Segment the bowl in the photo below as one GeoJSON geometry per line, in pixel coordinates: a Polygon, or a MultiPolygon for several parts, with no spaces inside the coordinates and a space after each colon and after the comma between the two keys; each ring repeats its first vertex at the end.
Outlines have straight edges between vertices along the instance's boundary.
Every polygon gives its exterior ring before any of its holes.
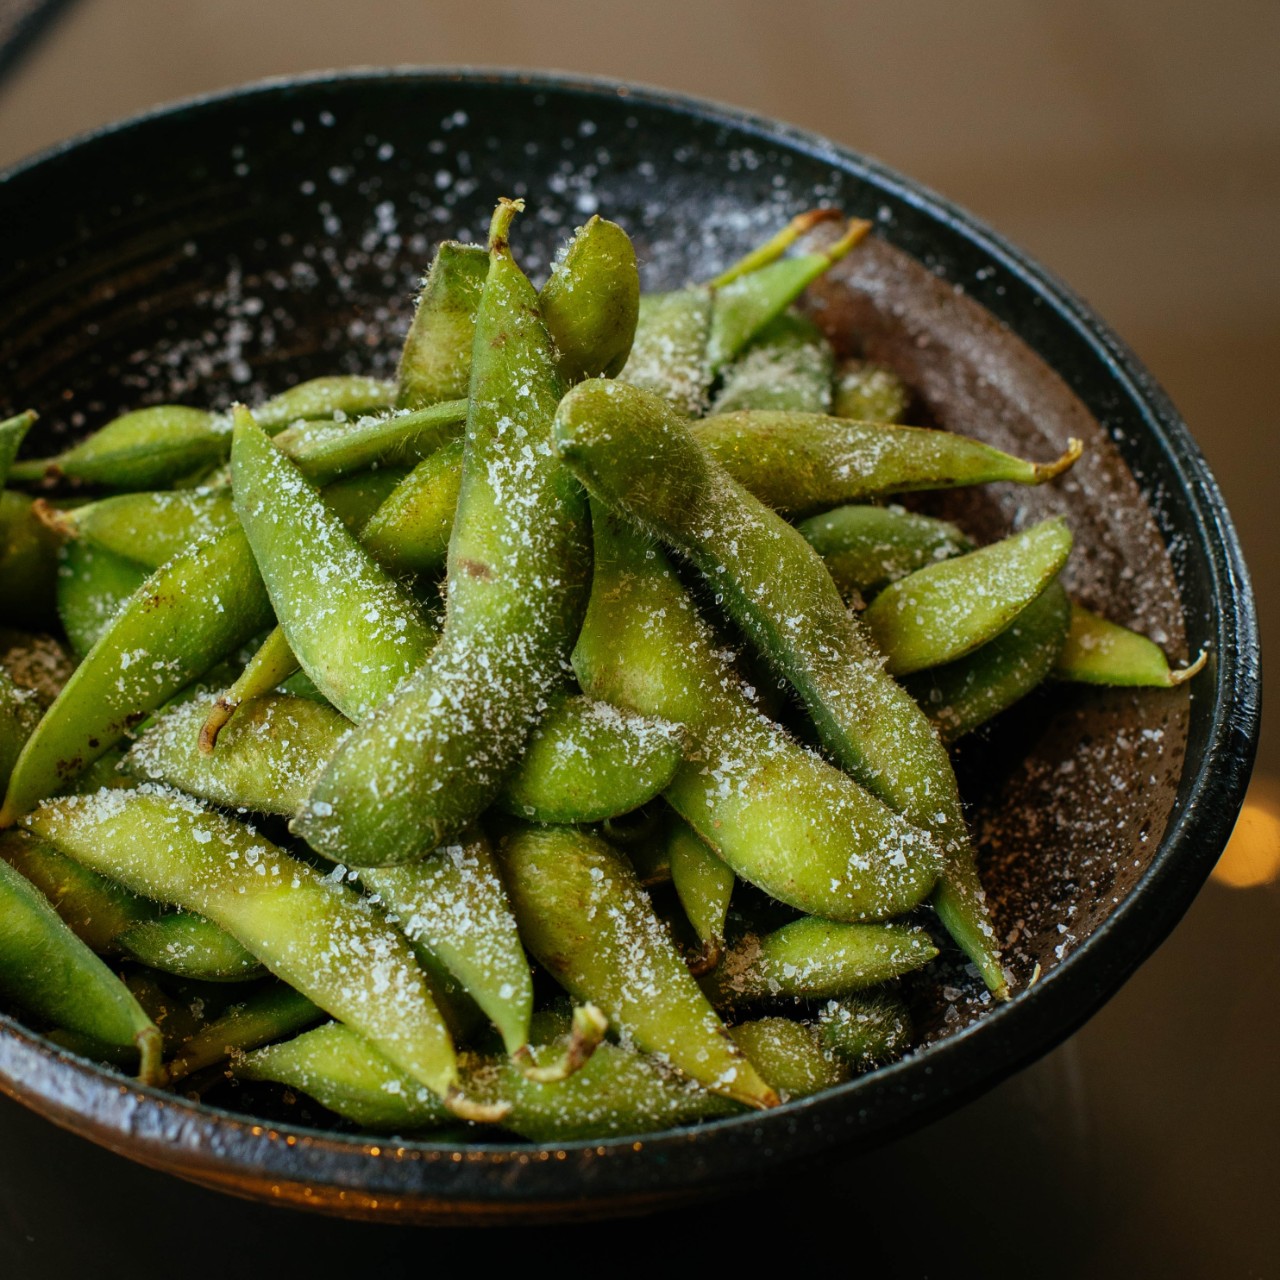
{"type": "Polygon", "coordinates": [[[410,70],[345,72],[257,85],[161,110],[67,143],[0,175],[0,220],[7,229],[0,273],[1,411],[40,407],[39,453],[125,408],[179,397],[212,404],[268,393],[304,376],[392,370],[418,277],[439,237],[481,238],[497,194],[529,199],[514,242],[523,265],[536,276],[571,227],[599,209],[633,233],[648,289],[711,275],[799,210],[827,202],[875,220],[877,235],[827,276],[808,303],[838,346],[892,364],[917,390],[917,416],[1034,457],[1053,457],[1069,435],[1085,440],[1086,458],[1058,485],[952,494],[937,506],[983,536],[1059,511],[1069,515],[1076,537],[1069,586],[1082,601],[1154,636],[1176,657],[1207,651],[1208,667],[1190,686],[1167,691],[1048,688],[965,743],[957,763],[997,920],[1019,988],[1013,1002],[994,1008],[955,957],[913,993],[922,1041],[904,1060],[809,1099],[692,1129],[550,1148],[499,1142],[460,1147],[320,1130],[292,1120],[259,1118],[152,1090],[67,1053],[0,1014],[0,1089],[45,1116],[140,1162],[228,1192],[355,1217],[431,1222],[543,1221],[641,1211],[733,1188],[839,1145],[880,1142],[955,1107],[1059,1043],[1115,992],[1182,916],[1226,843],[1241,803],[1258,735],[1260,678],[1256,621],[1247,573],[1224,503],[1202,456],[1165,395],[1106,324],[1040,267],[961,210],[876,163],[813,135],[719,106],[616,83],[512,72],[410,70]]]}

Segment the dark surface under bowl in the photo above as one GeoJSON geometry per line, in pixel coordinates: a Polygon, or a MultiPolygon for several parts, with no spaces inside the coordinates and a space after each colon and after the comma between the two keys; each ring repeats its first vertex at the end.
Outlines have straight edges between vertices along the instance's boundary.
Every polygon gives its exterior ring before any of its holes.
{"type": "Polygon", "coordinates": [[[265,394],[316,373],[392,369],[418,277],[439,237],[481,238],[496,195],[526,195],[531,206],[514,234],[518,256],[536,277],[569,230],[597,208],[633,233],[649,289],[709,275],[800,209],[827,202],[876,220],[878,234],[816,289],[811,307],[840,346],[892,363],[918,391],[918,417],[1045,459],[1075,435],[1087,442],[1084,462],[1056,486],[951,495],[940,507],[984,537],[1061,510],[1077,535],[1070,586],[1083,601],[1158,638],[1175,657],[1208,649],[1209,667],[1187,692],[1047,689],[963,745],[958,764],[1000,930],[1021,990],[1011,1005],[991,1009],[972,974],[952,958],[912,991],[924,1044],[905,1061],[812,1099],[687,1131],[552,1149],[383,1141],[254,1119],[147,1090],[67,1055],[0,1015],[0,1088],[54,1120],[145,1163],[230,1191],[364,1217],[484,1221],[632,1213],[777,1172],[779,1165],[843,1143],[871,1143],[942,1113],[1049,1049],[1108,998],[1183,914],[1223,847],[1242,799],[1258,727],[1259,672],[1254,607],[1236,539],[1213,479],[1172,406],[1119,341],[1056,281],[948,204],[863,158],[783,126],[647,90],[508,74],[401,71],[273,83],[155,114],[53,151],[1,178],[0,411],[35,405],[45,414],[31,446],[42,453],[123,408],[177,398],[216,405],[265,394]]]}

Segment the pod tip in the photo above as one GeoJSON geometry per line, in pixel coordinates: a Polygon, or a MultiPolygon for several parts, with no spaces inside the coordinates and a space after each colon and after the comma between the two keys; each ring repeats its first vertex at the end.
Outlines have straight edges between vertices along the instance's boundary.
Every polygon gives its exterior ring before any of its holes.
{"type": "Polygon", "coordinates": [[[152,1023],[137,1032],[134,1039],[141,1056],[138,1079],[142,1084],[162,1087],[167,1081],[167,1075],[163,1063],[163,1040],[159,1029],[152,1023]]]}
{"type": "Polygon", "coordinates": [[[508,248],[508,233],[516,214],[524,212],[525,204],[524,198],[511,199],[500,196],[491,219],[488,241],[488,248],[491,255],[505,253],[508,248]]]}
{"type": "Polygon", "coordinates": [[[1189,680],[1201,671],[1207,663],[1208,655],[1208,649],[1202,649],[1196,659],[1186,667],[1170,672],[1169,683],[1173,688],[1189,680]]]}
{"type": "Polygon", "coordinates": [[[1083,442],[1076,438],[1070,438],[1062,455],[1051,462],[1044,464],[1036,464],[1034,471],[1034,483],[1044,483],[1059,476],[1071,468],[1083,454],[1083,442]]]}
{"type": "Polygon", "coordinates": [[[239,699],[232,699],[223,694],[217,698],[200,729],[198,737],[198,747],[202,754],[209,755],[213,753],[220,733],[240,705],[239,699]]]}
{"type": "Polygon", "coordinates": [[[455,1086],[449,1088],[443,1099],[444,1105],[449,1112],[461,1119],[474,1123],[495,1124],[504,1119],[511,1112],[511,1104],[506,1102],[484,1103],[468,1097],[455,1086]]]}
{"type": "Polygon", "coordinates": [[[70,540],[80,536],[73,512],[64,511],[55,507],[44,498],[36,498],[32,504],[32,512],[43,526],[61,538],[70,540]]]}
{"type": "Polygon", "coordinates": [[[528,1045],[523,1046],[512,1055],[519,1065],[525,1078],[535,1083],[557,1083],[570,1077],[588,1061],[602,1041],[608,1029],[608,1019],[596,1005],[588,1003],[575,1008],[569,1042],[559,1061],[546,1067],[537,1066],[528,1045]]]}

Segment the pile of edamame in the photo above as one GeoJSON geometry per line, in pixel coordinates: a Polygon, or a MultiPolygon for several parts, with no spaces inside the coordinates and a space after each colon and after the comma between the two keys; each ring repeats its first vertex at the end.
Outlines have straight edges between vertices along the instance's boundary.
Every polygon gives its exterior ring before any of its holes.
{"type": "Polygon", "coordinates": [[[486,246],[442,242],[427,273],[395,379],[322,377],[229,413],[165,404],[124,414],[56,457],[16,459],[34,412],[0,423],[0,789],[0,999],[66,1049],[193,1094],[225,1079],[282,1084],[359,1128],[482,1141],[500,1128],[536,1142],[632,1134],[765,1107],[838,1084],[909,1049],[913,1028],[897,980],[959,947],[997,1001],[1010,997],[947,747],[1050,679],[1165,686],[1184,680],[1152,642],[1074,605],[1060,582],[1072,535],[1054,518],[977,549],[957,526],[890,504],[897,494],[993,482],[1049,483],[1080,456],[1074,440],[1051,462],[1030,462],[945,431],[902,426],[911,392],[889,369],[834,358],[828,338],[795,306],[808,285],[861,242],[870,225],[823,209],[800,217],[715,280],[641,297],[634,249],[621,227],[595,216],[566,243],[540,292],[520,270],[508,237],[523,202],[499,201],[486,246]],[[843,232],[812,249],[806,233],[835,219],[843,232]]]}

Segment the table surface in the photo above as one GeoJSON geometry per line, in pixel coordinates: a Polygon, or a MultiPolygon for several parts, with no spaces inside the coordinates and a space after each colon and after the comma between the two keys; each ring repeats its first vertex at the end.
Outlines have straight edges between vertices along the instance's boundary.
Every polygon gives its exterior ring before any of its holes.
{"type": "MultiPolygon", "coordinates": [[[[1280,452],[1270,413],[1280,332],[1280,254],[1259,252],[1280,220],[1280,97],[1274,72],[1280,5],[1233,0],[1217,9],[1209,31],[1192,4],[1129,0],[1112,5],[995,0],[963,17],[944,0],[895,7],[792,0],[783,22],[768,0],[741,0],[728,23],[720,6],[700,0],[651,0],[643,7],[551,0],[535,7],[490,0],[483,24],[462,0],[379,0],[368,7],[323,0],[156,5],[147,0],[80,0],[64,6],[0,81],[0,166],[71,133],[159,102],[270,74],[340,65],[416,62],[552,66],[666,85],[790,119],[872,153],[973,208],[1091,298],[1169,387],[1205,448],[1236,515],[1259,589],[1264,638],[1275,624],[1280,577],[1262,475],[1275,474],[1280,452]]],[[[812,1256],[852,1261],[869,1275],[1268,1276],[1280,1271],[1280,1102],[1274,1082],[1276,992],[1280,992],[1280,889],[1209,883],[1170,940],[1081,1032],[1043,1060],[951,1116],[886,1148],[783,1174],[752,1196],[660,1215],[639,1227],[616,1223],[474,1235],[343,1223],[240,1202],[141,1169],[0,1100],[0,1277],[136,1276],[152,1267],[211,1276],[252,1258],[251,1275],[300,1266],[323,1276],[373,1261],[386,1278],[475,1264],[501,1247],[505,1266],[566,1252],[594,1269],[619,1256],[670,1263],[734,1262],[765,1230],[812,1256]]],[[[1264,779],[1280,774],[1280,741],[1268,728],[1259,760],[1264,779]]]]}

